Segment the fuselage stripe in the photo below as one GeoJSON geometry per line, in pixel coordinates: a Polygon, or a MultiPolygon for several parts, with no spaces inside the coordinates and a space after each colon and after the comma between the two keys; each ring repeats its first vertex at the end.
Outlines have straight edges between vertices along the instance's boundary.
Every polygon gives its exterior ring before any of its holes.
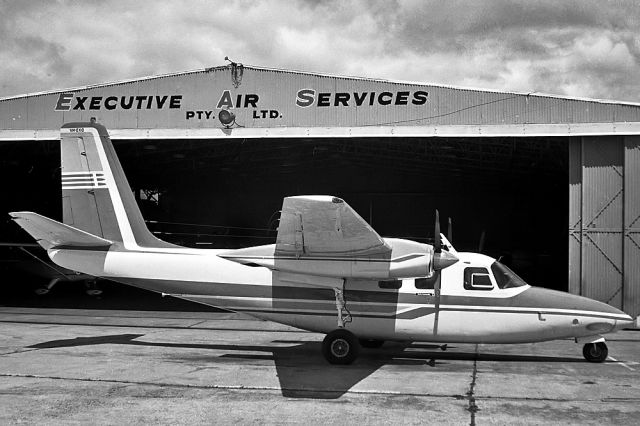
{"type": "MultiPolygon", "coordinates": [[[[454,305],[442,305],[438,306],[440,311],[457,312],[471,312],[521,314],[536,315],[576,316],[600,318],[628,320],[627,316],[590,311],[573,310],[567,309],[523,308],[515,307],[511,308],[501,307],[474,306],[454,305]]],[[[325,303],[331,305],[336,302],[329,300],[287,299],[263,297],[237,296],[201,295],[193,294],[169,294],[169,295],[182,298],[215,299],[220,300],[256,302],[267,302],[299,304],[300,303],[325,303]]],[[[376,302],[347,301],[347,306],[352,306],[365,307],[370,305],[379,306],[400,307],[402,304],[404,309],[397,309],[395,313],[381,315],[387,317],[406,313],[423,308],[430,308],[435,309],[435,304],[429,304],[393,303],[376,302]]],[[[315,311],[306,309],[305,310],[292,308],[287,310],[293,313],[298,312],[328,312],[324,309],[315,311]]],[[[253,308],[245,304],[244,307],[227,308],[232,309],[244,310],[253,308]]],[[[335,314],[335,310],[328,311],[335,314]]],[[[278,307],[281,311],[284,308],[278,307]]],[[[267,312],[273,312],[269,310],[267,312]]]]}

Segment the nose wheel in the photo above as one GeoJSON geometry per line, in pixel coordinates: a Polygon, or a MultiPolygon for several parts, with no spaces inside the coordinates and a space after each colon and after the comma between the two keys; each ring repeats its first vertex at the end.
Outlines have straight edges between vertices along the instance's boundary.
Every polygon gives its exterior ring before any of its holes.
{"type": "Polygon", "coordinates": [[[330,364],[346,365],[352,363],[358,355],[360,346],[359,345],[358,340],[353,333],[345,329],[337,329],[327,334],[322,343],[322,351],[325,358],[330,364]]]}
{"type": "Polygon", "coordinates": [[[583,356],[587,361],[597,363],[601,363],[605,361],[608,355],[608,349],[606,343],[602,342],[597,342],[595,343],[588,343],[584,345],[583,350],[583,356]]]}

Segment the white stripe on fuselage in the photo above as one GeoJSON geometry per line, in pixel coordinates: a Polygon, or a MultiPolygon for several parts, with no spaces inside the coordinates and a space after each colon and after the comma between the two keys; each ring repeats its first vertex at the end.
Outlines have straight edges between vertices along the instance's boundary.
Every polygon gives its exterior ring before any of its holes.
{"type": "MultiPolygon", "coordinates": [[[[467,311],[496,312],[520,314],[530,314],[587,316],[614,319],[628,320],[628,316],[597,311],[592,311],[555,308],[551,309],[531,307],[501,307],[474,305],[439,305],[439,310],[454,311],[467,311]]],[[[322,303],[333,303],[333,301],[327,300],[301,299],[291,299],[245,296],[231,296],[196,294],[168,294],[171,296],[183,298],[196,298],[244,302],[248,302],[242,306],[248,307],[258,302],[297,303],[317,304],[322,303]]],[[[399,315],[420,308],[427,308],[436,309],[436,305],[432,304],[424,304],[389,302],[346,301],[349,306],[374,306],[378,307],[387,306],[394,306],[397,308],[393,315],[399,315]]],[[[321,310],[297,309],[301,312],[325,312],[327,311],[321,310]]],[[[289,311],[296,312],[296,309],[286,309],[289,311]]],[[[284,310],[281,308],[274,308],[274,310],[284,310]]],[[[336,313],[332,309],[331,313],[336,313]]],[[[390,314],[386,311],[385,315],[390,314]]]]}
{"type": "Polygon", "coordinates": [[[576,310],[570,309],[535,307],[514,307],[492,306],[457,305],[441,305],[441,309],[454,310],[477,310],[490,312],[495,311],[505,311],[523,313],[525,312],[530,313],[551,314],[576,315],[584,315],[599,316],[609,318],[616,318],[628,320],[628,315],[624,315],[597,311],[576,310]]]}

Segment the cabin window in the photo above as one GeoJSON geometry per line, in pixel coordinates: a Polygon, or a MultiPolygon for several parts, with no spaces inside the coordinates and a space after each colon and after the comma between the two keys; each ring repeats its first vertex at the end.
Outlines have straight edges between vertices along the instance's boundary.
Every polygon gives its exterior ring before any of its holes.
{"type": "Polygon", "coordinates": [[[402,281],[400,280],[386,280],[384,281],[380,281],[378,282],[379,288],[384,289],[400,289],[402,285],[402,281]]]}
{"type": "Polygon", "coordinates": [[[486,268],[473,267],[469,267],[464,269],[464,288],[468,290],[493,290],[493,284],[490,277],[489,272],[486,268]]]}
{"type": "Polygon", "coordinates": [[[417,278],[415,280],[415,288],[418,289],[435,289],[435,285],[437,280],[437,274],[433,274],[431,277],[417,278]]]}

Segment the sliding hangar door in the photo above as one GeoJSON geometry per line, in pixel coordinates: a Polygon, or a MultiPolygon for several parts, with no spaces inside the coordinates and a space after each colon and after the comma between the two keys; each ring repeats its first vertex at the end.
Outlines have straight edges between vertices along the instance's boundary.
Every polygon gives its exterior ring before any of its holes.
{"type": "MultiPolygon", "coordinates": [[[[32,209],[59,218],[59,189],[56,172],[58,129],[64,122],[96,120],[108,128],[151,229],[164,239],[199,247],[236,247],[273,242],[282,196],[301,194],[332,194],[346,199],[381,235],[405,237],[423,241],[433,238],[434,210],[439,209],[444,231],[451,217],[454,244],[458,250],[481,251],[507,262],[531,284],[585,294],[638,315],[640,283],[639,258],[638,143],[640,106],[629,104],[404,83],[283,71],[234,64],[222,67],[0,100],[0,143],[5,181],[14,181],[3,210],[32,209]]],[[[15,237],[9,223],[4,223],[2,241],[15,237]]]]}
{"type": "Polygon", "coordinates": [[[640,314],[640,136],[589,136],[573,139],[569,146],[570,169],[569,192],[569,291],[607,302],[635,316],[640,314]]]}

